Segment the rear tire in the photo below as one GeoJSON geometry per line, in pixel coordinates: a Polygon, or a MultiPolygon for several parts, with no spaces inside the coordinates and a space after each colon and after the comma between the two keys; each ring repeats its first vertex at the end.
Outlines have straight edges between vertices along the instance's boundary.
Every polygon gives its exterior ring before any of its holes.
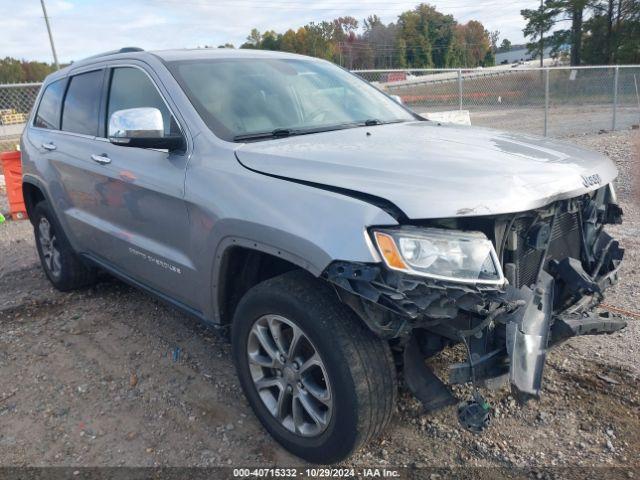
{"type": "Polygon", "coordinates": [[[392,416],[397,394],[396,371],[388,343],[375,336],[350,309],[340,302],[328,284],[302,271],[293,271],[265,281],[252,288],[241,300],[235,313],[232,326],[232,344],[234,361],[244,393],[261,423],[278,442],[293,454],[310,462],[331,464],[343,460],[384,430],[392,416]],[[301,371],[315,351],[320,364],[314,363],[314,370],[301,371]],[[295,332],[300,332],[305,338],[297,342],[291,342],[295,332]],[[298,345],[288,358],[292,343],[298,345]]]}
{"type": "Polygon", "coordinates": [[[47,277],[56,289],[63,291],[68,291],[80,288],[94,283],[97,275],[95,269],[86,266],[72,248],[52,212],[50,205],[45,201],[40,201],[30,214],[33,222],[36,246],[42,267],[47,277]]]}

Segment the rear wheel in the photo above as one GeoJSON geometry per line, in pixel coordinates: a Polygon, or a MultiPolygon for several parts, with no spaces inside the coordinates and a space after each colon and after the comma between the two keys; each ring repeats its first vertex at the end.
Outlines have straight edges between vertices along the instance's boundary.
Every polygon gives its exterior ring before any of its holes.
{"type": "Polygon", "coordinates": [[[96,278],[95,270],[85,265],[71,247],[62,230],[58,225],[49,205],[45,200],[36,205],[31,215],[34,227],[35,242],[43,270],[50,281],[58,290],[67,291],[79,288],[93,283],[96,278]]]}
{"type": "Polygon", "coordinates": [[[243,297],[235,313],[232,328],[233,356],[243,390],[260,421],[274,438],[295,455],[315,463],[332,463],[342,460],[372,438],[380,434],[390,420],[395,403],[397,389],[394,363],[387,343],[375,337],[347,307],[340,303],[328,285],[304,272],[294,271],[266,281],[253,288],[243,297]]]}

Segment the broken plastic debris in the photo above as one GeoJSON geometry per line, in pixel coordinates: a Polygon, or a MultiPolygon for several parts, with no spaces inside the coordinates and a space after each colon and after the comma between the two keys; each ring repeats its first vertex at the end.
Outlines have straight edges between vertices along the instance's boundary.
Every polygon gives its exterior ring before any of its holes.
{"type": "Polygon", "coordinates": [[[466,429],[474,433],[480,433],[489,426],[491,418],[491,405],[477,392],[475,392],[472,398],[458,405],[458,419],[461,425],[466,429]]]}

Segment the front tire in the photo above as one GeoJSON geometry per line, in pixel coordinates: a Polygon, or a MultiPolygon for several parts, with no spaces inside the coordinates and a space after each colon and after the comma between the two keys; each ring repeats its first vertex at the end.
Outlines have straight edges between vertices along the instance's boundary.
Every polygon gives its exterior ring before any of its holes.
{"type": "Polygon", "coordinates": [[[328,284],[302,271],[294,271],[268,280],[252,288],[239,303],[232,323],[232,344],[234,361],[244,393],[261,423],[278,442],[295,455],[311,462],[328,464],[341,461],[384,430],[392,415],[397,393],[395,368],[388,344],[374,335],[337,297],[328,284]]]}
{"type": "Polygon", "coordinates": [[[31,216],[34,227],[35,242],[42,267],[47,277],[56,289],[63,291],[68,291],[80,288],[94,283],[96,279],[96,270],[86,266],[73,250],[52,212],[50,205],[46,201],[42,201],[35,206],[31,216]]]}

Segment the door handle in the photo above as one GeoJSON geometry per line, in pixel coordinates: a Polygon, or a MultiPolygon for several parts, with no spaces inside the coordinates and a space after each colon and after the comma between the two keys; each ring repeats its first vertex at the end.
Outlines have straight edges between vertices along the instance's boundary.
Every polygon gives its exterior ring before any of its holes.
{"type": "Polygon", "coordinates": [[[56,150],[57,147],[52,143],[42,143],[42,145],[41,145],[43,149],[50,151],[56,150]]]}
{"type": "Polygon", "coordinates": [[[111,163],[111,159],[107,156],[104,154],[100,155],[92,154],[91,157],[92,160],[102,165],[110,164],[111,163]]]}

